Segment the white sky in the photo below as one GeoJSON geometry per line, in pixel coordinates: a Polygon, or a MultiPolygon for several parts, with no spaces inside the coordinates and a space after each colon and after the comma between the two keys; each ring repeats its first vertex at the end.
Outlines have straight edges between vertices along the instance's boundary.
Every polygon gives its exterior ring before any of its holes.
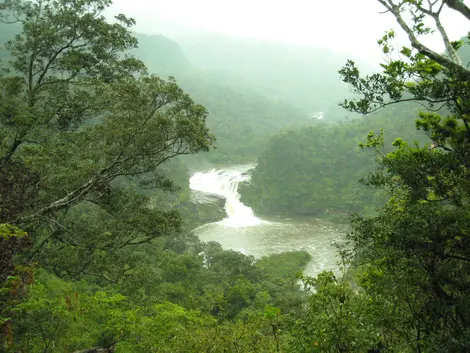
{"type": "MultiPolygon", "coordinates": [[[[377,63],[382,57],[376,41],[387,30],[398,27],[392,15],[379,13],[384,9],[376,0],[114,0],[113,13],[123,12],[137,20],[136,30],[140,32],[165,34],[165,27],[169,23],[232,35],[303,44],[327,48],[361,57],[371,63],[377,63]]],[[[463,16],[445,8],[442,19],[453,41],[464,35],[470,30],[470,25],[463,16]]],[[[444,49],[436,36],[435,38],[426,40],[428,44],[436,50],[444,49]]],[[[396,44],[407,44],[406,37],[401,37],[396,44]]]]}

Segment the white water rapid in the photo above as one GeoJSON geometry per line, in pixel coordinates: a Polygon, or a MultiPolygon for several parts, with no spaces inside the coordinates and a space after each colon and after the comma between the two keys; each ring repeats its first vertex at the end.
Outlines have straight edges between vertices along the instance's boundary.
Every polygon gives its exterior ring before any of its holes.
{"type": "Polygon", "coordinates": [[[241,182],[248,181],[250,177],[249,170],[253,169],[254,165],[247,165],[234,168],[218,169],[214,169],[209,171],[196,173],[190,180],[190,189],[209,194],[220,196],[226,199],[225,206],[227,217],[221,222],[224,226],[237,228],[242,227],[254,226],[266,223],[255,216],[253,210],[245,205],[240,200],[240,195],[238,192],[238,187],[241,182]]]}
{"type": "MultiPolygon", "coordinates": [[[[243,165],[210,170],[196,173],[190,178],[190,188],[199,194],[214,195],[225,198],[225,209],[227,217],[219,222],[205,224],[194,231],[202,241],[214,241],[220,243],[224,249],[231,249],[257,257],[289,251],[306,251],[312,255],[312,260],[303,273],[313,276],[324,270],[337,270],[337,250],[334,244],[341,242],[344,237],[344,226],[315,219],[302,217],[290,218],[277,217],[267,220],[257,218],[252,209],[241,202],[238,187],[241,182],[250,180],[250,172],[254,165],[243,165]]],[[[201,202],[212,202],[210,197],[200,197],[201,202]]]]}

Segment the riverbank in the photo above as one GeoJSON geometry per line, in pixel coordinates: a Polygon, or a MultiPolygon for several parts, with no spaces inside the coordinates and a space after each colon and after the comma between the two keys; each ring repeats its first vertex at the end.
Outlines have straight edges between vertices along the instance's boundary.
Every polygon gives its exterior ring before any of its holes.
{"type": "Polygon", "coordinates": [[[325,270],[336,270],[339,259],[336,245],[342,244],[347,227],[343,224],[307,217],[258,217],[251,208],[241,203],[238,188],[241,182],[249,180],[251,166],[241,165],[243,166],[233,166],[223,169],[216,169],[195,173],[190,180],[190,186],[193,192],[197,193],[200,202],[209,202],[214,195],[225,198],[225,216],[223,220],[208,223],[194,229],[194,233],[204,242],[214,241],[220,243],[224,249],[230,249],[259,258],[269,255],[295,251],[307,252],[311,258],[304,271],[305,275],[314,276],[325,270]]]}

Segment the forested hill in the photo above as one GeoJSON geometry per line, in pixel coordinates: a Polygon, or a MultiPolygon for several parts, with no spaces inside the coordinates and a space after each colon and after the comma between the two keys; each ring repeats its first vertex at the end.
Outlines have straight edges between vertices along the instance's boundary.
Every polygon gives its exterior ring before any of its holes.
{"type": "Polygon", "coordinates": [[[370,151],[360,149],[359,142],[364,141],[370,131],[377,133],[383,128],[386,137],[385,150],[391,150],[394,139],[400,136],[409,141],[423,141],[425,135],[413,129],[419,109],[416,104],[409,103],[398,106],[391,106],[361,119],[357,119],[332,125],[320,123],[308,128],[280,133],[270,140],[265,151],[260,154],[257,167],[253,170],[251,181],[240,188],[243,202],[254,208],[257,214],[294,215],[325,217],[335,220],[347,220],[351,212],[373,214],[376,206],[384,202],[380,191],[369,188],[358,182],[373,171],[375,155],[370,151]]]}
{"type": "MultiPolygon", "coordinates": [[[[134,33],[139,43],[137,48],[131,51],[136,57],[144,61],[150,72],[163,77],[174,76],[181,87],[191,94],[197,103],[203,104],[209,111],[207,123],[217,139],[215,151],[204,154],[204,158],[213,163],[235,163],[255,160],[271,136],[284,129],[299,128],[311,125],[316,119],[311,117],[318,111],[324,111],[326,121],[339,120],[352,115],[340,109],[336,104],[348,94],[347,85],[343,84],[338,77],[337,71],[344,63],[345,59],[329,51],[311,48],[220,36],[202,35],[180,38],[175,41],[162,35],[151,35],[134,33]]],[[[17,27],[3,25],[0,29],[0,42],[4,42],[14,36],[17,27]]]]}
{"type": "MultiPolygon", "coordinates": [[[[246,81],[251,89],[271,99],[278,100],[288,103],[307,113],[313,113],[319,111],[326,112],[326,120],[338,120],[351,115],[337,107],[337,103],[343,100],[345,96],[350,94],[347,85],[343,84],[338,75],[338,69],[343,66],[347,59],[346,55],[339,54],[327,49],[299,45],[265,41],[248,38],[239,38],[218,34],[208,34],[200,33],[176,39],[189,60],[199,67],[209,70],[216,70],[233,74],[246,81]]],[[[361,63],[361,67],[366,70],[371,70],[368,65],[361,63]]]]}
{"type": "Polygon", "coordinates": [[[283,129],[300,128],[311,124],[313,119],[299,110],[287,104],[270,100],[256,93],[228,86],[218,82],[215,78],[202,76],[196,74],[184,78],[179,81],[180,85],[198,102],[207,107],[210,113],[207,125],[216,136],[216,150],[203,155],[208,161],[219,163],[241,163],[255,160],[264,148],[271,137],[283,129]]]}
{"type": "MultiPolygon", "coordinates": [[[[181,87],[193,96],[196,102],[205,106],[209,112],[207,124],[217,138],[216,149],[202,156],[210,162],[217,163],[240,162],[253,161],[264,147],[269,137],[283,129],[305,126],[312,122],[311,116],[286,102],[275,101],[250,88],[250,83],[232,72],[200,68],[186,57],[178,43],[162,35],[150,35],[134,33],[139,43],[137,48],[130,52],[144,62],[151,73],[154,73],[164,78],[174,76],[181,87]]],[[[4,43],[18,33],[20,27],[0,24],[0,43],[4,43]]],[[[8,54],[4,51],[0,51],[0,58],[7,58],[8,54]]]]}
{"type": "Polygon", "coordinates": [[[134,33],[139,43],[139,47],[134,50],[134,55],[146,63],[147,67],[151,72],[165,76],[173,75],[174,76],[178,76],[192,69],[192,65],[188,59],[183,53],[179,45],[174,41],[162,35],[148,35],[140,33],[134,33]]]}
{"type": "MultiPolygon", "coordinates": [[[[183,53],[178,43],[162,35],[148,35],[134,32],[133,35],[138,41],[138,48],[131,50],[132,54],[144,61],[149,71],[158,75],[164,76],[178,76],[192,69],[193,67],[188,59],[183,53]]],[[[21,26],[14,24],[5,24],[0,21],[0,55],[7,55],[3,45],[21,31],[21,26]]]]}
{"type": "Polygon", "coordinates": [[[187,55],[188,51],[185,47],[172,40],[160,35],[154,35],[136,34],[139,41],[139,48],[133,51],[134,55],[145,62],[150,71],[162,76],[175,76],[178,84],[190,94],[198,103],[202,104],[208,109],[209,113],[207,124],[217,138],[216,150],[203,155],[211,162],[220,163],[233,163],[251,161],[263,150],[269,138],[283,129],[304,127],[311,124],[313,120],[309,111],[297,107],[286,99],[276,99],[266,91],[261,90],[253,85],[250,79],[240,74],[236,66],[227,61],[227,66],[221,62],[219,66],[215,65],[209,49],[207,53],[207,65],[199,57],[187,55]]]}
{"type": "Polygon", "coordinates": [[[312,116],[319,111],[325,112],[325,121],[338,121],[355,115],[344,111],[337,104],[350,94],[347,86],[339,78],[337,71],[345,62],[346,58],[327,50],[294,45],[267,42],[251,39],[240,39],[227,36],[206,34],[201,34],[177,38],[173,41],[161,35],[148,35],[138,34],[139,48],[134,51],[135,55],[145,61],[150,70],[164,76],[175,76],[179,85],[183,88],[198,102],[204,105],[209,111],[208,125],[217,138],[217,149],[203,156],[211,162],[234,163],[254,160],[265,147],[269,138],[282,130],[299,128],[309,126],[317,120],[312,116]]]}

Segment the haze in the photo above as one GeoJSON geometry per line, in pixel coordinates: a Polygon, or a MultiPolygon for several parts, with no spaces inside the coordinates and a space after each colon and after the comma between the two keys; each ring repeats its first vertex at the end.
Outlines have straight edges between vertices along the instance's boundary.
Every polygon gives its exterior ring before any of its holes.
{"type": "MultiPolygon", "coordinates": [[[[122,12],[137,19],[136,31],[151,34],[161,34],[169,36],[181,36],[197,31],[211,31],[230,35],[301,44],[326,48],[360,57],[372,64],[376,64],[383,57],[375,41],[387,30],[397,27],[393,17],[387,14],[379,14],[383,9],[376,0],[343,0],[331,1],[297,0],[239,0],[235,1],[229,0],[132,0],[116,0],[112,9],[112,14],[122,12]]],[[[467,33],[465,21],[454,13],[444,10],[443,21],[449,31],[450,37],[455,40],[467,33]]],[[[444,50],[438,38],[427,38],[427,43],[435,49],[444,50]]],[[[400,36],[396,45],[407,44],[406,37],[400,36]]]]}

